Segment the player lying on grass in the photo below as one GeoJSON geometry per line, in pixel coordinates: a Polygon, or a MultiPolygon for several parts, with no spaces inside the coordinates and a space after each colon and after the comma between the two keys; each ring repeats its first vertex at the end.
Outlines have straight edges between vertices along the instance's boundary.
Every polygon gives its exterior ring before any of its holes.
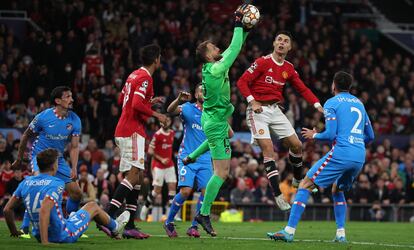
{"type": "Polygon", "coordinates": [[[203,63],[202,72],[203,94],[204,98],[202,118],[201,117],[202,127],[207,139],[192,153],[188,157],[185,163],[192,162],[209,149],[213,160],[214,174],[210,179],[207,185],[204,200],[200,212],[196,217],[197,222],[212,236],[217,236],[211,225],[210,216],[210,212],[212,204],[215,199],[220,188],[229,174],[231,151],[229,139],[229,135],[230,127],[227,119],[233,114],[234,108],[230,101],[230,84],[228,74],[229,69],[237,57],[248,34],[248,30],[244,31],[242,20],[244,5],[235,12],[235,24],[233,36],[230,46],[221,54],[220,49],[210,41],[205,41],[198,45],[196,53],[203,63]]]}
{"type": "Polygon", "coordinates": [[[332,194],[334,206],[334,211],[337,228],[336,236],[334,240],[338,242],[346,242],[345,231],[346,209],[346,200],[343,191],[351,188],[353,181],[357,177],[365,162],[365,145],[374,139],[374,133],[369,118],[363,105],[358,98],[349,93],[353,79],[351,75],[345,72],[340,71],[335,74],[332,86],[332,91],[335,96],[329,99],[324,105],[325,123],[325,131],[321,133],[317,133],[315,129],[312,130],[304,128],[302,132],[303,137],[310,140],[314,139],[328,141],[332,141],[332,148],[326,155],[313,165],[300,185],[293,204],[287,226],[279,232],[266,234],[272,239],[288,242],[293,241],[297,225],[305,208],[312,189],[316,186],[325,188],[332,185],[332,194]]]}
{"type": "MultiPolygon", "coordinates": [[[[29,138],[34,140],[30,155],[32,171],[35,176],[40,172],[36,161],[36,155],[40,152],[48,148],[53,148],[59,150],[58,167],[56,177],[65,182],[65,188],[68,192],[69,196],[66,203],[66,212],[69,214],[78,210],[82,197],[82,193],[77,182],[77,169],[79,150],[79,140],[81,132],[81,122],[79,117],[71,110],[74,102],[70,88],[65,86],[58,86],[51,91],[51,100],[55,106],[45,110],[40,113],[33,119],[24,133],[19,144],[17,160],[13,163],[12,167],[17,169],[21,165],[29,138]],[[69,155],[70,154],[71,167],[69,166],[64,157],[65,146],[70,145],[69,155]]],[[[29,218],[26,211],[21,227],[26,237],[31,237],[28,235],[29,223],[29,218]]]]}
{"type": "MultiPolygon", "coordinates": [[[[194,151],[198,146],[206,140],[201,124],[201,118],[204,99],[202,91],[202,85],[198,84],[195,88],[194,95],[196,102],[194,103],[186,102],[179,106],[179,103],[185,100],[191,95],[185,92],[181,92],[177,98],[168,106],[167,111],[174,115],[180,114],[184,128],[184,134],[178,155],[178,184],[179,192],[174,198],[167,219],[163,225],[166,232],[169,237],[178,237],[177,233],[175,229],[174,218],[187,198],[191,195],[195,182],[201,194],[198,200],[196,208],[196,214],[198,214],[204,199],[205,190],[208,181],[211,177],[213,173],[210,151],[197,158],[196,162],[186,165],[183,164],[183,160],[189,153],[194,151]]],[[[200,237],[196,220],[194,219],[191,226],[187,231],[187,235],[191,237],[200,237]]]]}
{"type": "Polygon", "coordinates": [[[72,213],[67,219],[63,218],[62,205],[62,195],[65,183],[60,179],[55,176],[58,169],[58,151],[54,149],[47,149],[37,154],[36,159],[40,173],[36,176],[30,176],[20,183],[17,189],[4,208],[4,213],[6,221],[12,237],[18,237],[22,232],[18,231],[15,224],[14,215],[14,208],[18,205],[20,201],[23,201],[33,227],[32,233],[35,238],[43,244],[54,243],[73,243],[77,241],[82,234],[86,231],[91,220],[104,225],[111,230],[109,236],[117,238],[129,219],[130,214],[127,210],[114,220],[102,209],[94,202],[89,202],[75,213],[72,213]]]}

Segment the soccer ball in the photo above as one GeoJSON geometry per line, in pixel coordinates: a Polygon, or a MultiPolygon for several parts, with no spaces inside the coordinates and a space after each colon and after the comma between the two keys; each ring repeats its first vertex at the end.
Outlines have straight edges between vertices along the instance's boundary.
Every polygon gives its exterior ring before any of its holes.
{"type": "Polygon", "coordinates": [[[258,9],[253,5],[250,5],[250,4],[244,9],[243,13],[244,15],[242,21],[243,25],[248,28],[251,28],[257,24],[260,18],[260,13],[258,9]]]}

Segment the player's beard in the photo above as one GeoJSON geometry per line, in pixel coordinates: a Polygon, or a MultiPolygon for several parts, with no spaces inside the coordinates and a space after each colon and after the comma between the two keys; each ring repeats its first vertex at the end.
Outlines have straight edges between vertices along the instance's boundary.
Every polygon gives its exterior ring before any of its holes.
{"type": "Polygon", "coordinates": [[[216,61],[218,61],[222,59],[224,57],[220,54],[219,54],[213,59],[216,61]]]}

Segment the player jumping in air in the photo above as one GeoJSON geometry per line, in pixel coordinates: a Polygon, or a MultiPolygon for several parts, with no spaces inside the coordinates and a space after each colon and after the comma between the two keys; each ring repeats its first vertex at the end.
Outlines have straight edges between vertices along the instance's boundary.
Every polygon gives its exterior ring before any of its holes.
{"type": "Polygon", "coordinates": [[[238,81],[237,85],[241,93],[247,100],[249,104],[247,111],[247,123],[251,131],[252,137],[252,142],[257,143],[260,147],[262,151],[264,159],[265,170],[273,191],[277,204],[281,210],[287,210],[291,207],[285,200],[279,189],[279,175],[278,168],[275,162],[275,154],[271,137],[271,132],[275,133],[282,142],[289,150],[289,160],[293,168],[294,177],[293,184],[296,188],[302,178],[302,144],[295,132],[294,128],[278,106],[283,100],[283,91],[284,87],[287,82],[291,83],[296,90],[311,104],[322,113],[323,109],[318,99],[306,86],[301,79],[291,63],[285,60],[286,55],[291,49],[292,37],[287,31],[282,31],[277,33],[273,44],[274,48],[273,53],[259,58],[248,68],[238,81]]]}
{"type": "Polygon", "coordinates": [[[176,193],[176,187],[177,181],[174,163],[172,159],[174,138],[175,132],[171,128],[171,119],[169,116],[166,122],[154,135],[149,146],[148,155],[152,155],[152,162],[153,188],[152,192],[148,194],[146,202],[141,210],[140,216],[141,220],[146,220],[147,214],[153,203],[156,196],[162,193],[162,188],[165,180],[168,186],[168,206],[170,205],[176,193]]]}
{"type": "MultiPolygon", "coordinates": [[[[191,95],[185,92],[181,92],[177,98],[168,106],[167,111],[172,114],[180,114],[184,127],[184,134],[178,156],[178,175],[179,179],[178,184],[179,192],[174,198],[167,219],[164,224],[164,228],[169,237],[177,237],[177,233],[175,229],[174,218],[185,201],[191,195],[195,180],[199,192],[201,191],[196,208],[196,214],[198,214],[202,205],[207,184],[213,173],[210,151],[197,158],[196,162],[186,165],[183,164],[183,160],[189,153],[193,151],[207,139],[202,129],[201,120],[204,99],[202,91],[202,85],[198,84],[195,89],[194,94],[196,101],[195,103],[186,102],[179,106],[179,103],[191,95]]],[[[198,230],[198,222],[194,219],[191,226],[187,231],[187,235],[191,237],[200,237],[198,230]]]]}
{"type": "MultiPolygon", "coordinates": [[[[81,132],[81,122],[79,118],[71,109],[74,101],[72,97],[72,93],[70,88],[65,86],[59,86],[52,90],[51,95],[51,99],[55,107],[47,109],[38,114],[31,122],[26,130],[23,134],[18,149],[18,156],[12,167],[16,168],[20,166],[23,160],[25,150],[29,139],[36,139],[33,143],[31,154],[31,165],[34,175],[38,174],[39,170],[36,160],[36,155],[40,152],[48,148],[53,148],[59,150],[58,165],[58,169],[56,177],[65,182],[65,188],[69,194],[69,198],[66,204],[66,210],[67,214],[76,211],[79,207],[80,202],[82,197],[82,193],[79,186],[76,181],[77,179],[77,168],[79,152],[79,140],[81,132]],[[70,168],[63,156],[65,148],[70,141],[70,148],[69,152],[71,165],[70,168]]],[[[27,235],[30,221],[26,210],[21,227],[24,233],[27,235]]]]}
{"type": "Polygon", "coordinates": [[[230,127],[227,120],[232,114],[234,110],[233,106],[230,102],[230,86],[228,72],[231,66],[237,57],[248,34],[248,31],[244,31],[242,21],[243,13],[242,13],[244,5],[235,12],[235,26],[232,40],[230,46],[221,54],[219,49],[211,41],[205,41],[198,45],[196,52],[197,56],[203,61],[202,74],[202,80],[204,95],[203,111],[201,119],[202,127],[207,139],[192,153],[185,159],[185,163],[192,162],[209,149],[213,160],[214,170],[214,174],[210,179],[206,188],[204,200],[200,212],[196,217],[196,221],[203,227],[206,232],[212,236],[217,236],[211,225],[210,216],[209,217],[212,204],[215,199],[220,188],[228,176],[229,172],[231,153],[229,138],[230,127]]]}
{"type": "Polygon", "coordinates": [[[335,74],[332,86],[332,91],[335,96],[329,99],[324,105],[325,121],[325,131],[321,133],[317,133],[315,129],[312,130],[304,128],[301,133],[305,138],[310,140],[314,139],[328,141],[332,141],[332,148],[326,155],[313,165],[301,182],[293,204],[287,226],[279,232],[266,234],[272,239],[289,242],[293,241],[294,236],[297,225],[305,208],[312,189],[316,186],[325,188],[332,185],[332,192],[334,207],[334,211],[337,227],[335,241],[340,242],[346,242],[345,231],[346,209],[346,202],[343,191],[348,190],[364,165],[365,159],[365,145],[374,139],[374,133],[369,118],[363,105],[358,98],[349,93],[353,79],[351,75],[345,72],[340,71],[335,74]]]}
{"type": "MultiPolygon", "coordinates": [[[[127,79],[119,99],[119,103],[122,104],[122,113],[115,132],[115,140],[120,149],[121,153],[120,171],[125,174],[125,178],[116,189],[107,211],[113,219],[125,200],[126,202],[126,210],[130,211],[131,215],[135,215],[137,208],[137,203],[141,180],[142,182],[145,159],[145,139],[146,135],[145,128],[146,122],[149,117],[156,117],[163,125],[166,121],[167,117],[163,114],[151,110],[153,93],[153,82],[152,75],[160,66],[160,48],[156,45],[147,45],[141,49],[141,59],[143,66],[130,74],[127,79]]],[[[143,239],[150,236],[138,230],[134,224],[134,216],[131,216],[122,237],[128,238],[143,239]]]]}
{"type": "Polygon", "coordinates": [[[91,220],[95,220],[98,223],[105,225],[111,232],[110,237],[117,237],[120,233],[129,219],[130,215],[128,211],[123,212],[115,221],[102,209],[94,202],[90,202],[85,205],[75,213],[71,214],[68,219],[63,219],[62,204],[62,197],[65,184],[63,180],[55,176],[59,171],[58,162],[60,152],[54,149],[47,149],[36,154],[37,166],[40,173],[36,176],[30,176],[21,182],[11,198],[6,205],[4,209],[5,218],[12,237],[17,237],[22,233],[17,230],[14,219],[14,210],[22,200],[28,212],[30,220],[33,226],[32,235],[40,242],[46,245],[50,242],[55,243],[73,243],[77,241],[82,234],[86,231],[91,220]]]}

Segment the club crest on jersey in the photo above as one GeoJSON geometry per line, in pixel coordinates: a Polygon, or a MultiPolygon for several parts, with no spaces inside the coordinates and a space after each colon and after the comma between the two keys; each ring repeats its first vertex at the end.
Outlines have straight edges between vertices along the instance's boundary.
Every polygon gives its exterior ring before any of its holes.
{"type": "Polygon", "coordinates": [[[184,182],[185,180],[185,176],[181,175],[180,178],[181,182],[184,182]]]}
{"type": "Polygon", "coordinates": [[[285,79],[289,78],[288,77],[288,73],[285,71],[282,72],[282,77],[285,79]]]}
{"type": "Polygon", "coordinates": [[[263,135],[264,134],[264,130],[263,129],[259,129],[259,131],[258,131],[260,135],[263,135]]]}
{"type": "Polygon", "coordinates": [[[73,126],[70,122],[69,124],[66,125],[66,129],[68,130],[72,130],[73,126]]]}
{"type": "Polygon", "coordinates": [[[144,159],[142,158],[140,158],[139,162],[140,164],[144,164],[144,159]]]}

